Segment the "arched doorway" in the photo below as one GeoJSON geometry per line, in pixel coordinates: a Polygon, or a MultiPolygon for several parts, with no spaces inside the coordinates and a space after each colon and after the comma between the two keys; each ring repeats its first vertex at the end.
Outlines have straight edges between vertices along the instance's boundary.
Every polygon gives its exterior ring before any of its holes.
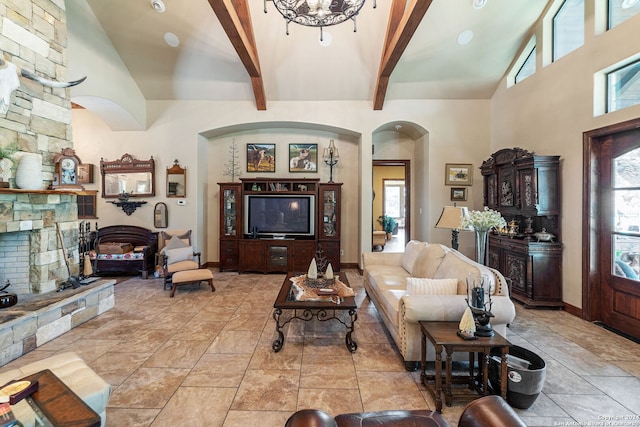
{"type": "Polygon", "coordinates": [[[409,239],[411,228],[411,179],[410,160],[373,160],[373,180],[374,194],[372,212],[373,229],[381,229],[377,219],[382,215],[388,215],[394,218],[398,226],[396,232],[388,243],[384,245],[384,250],[396,252],[403,250],[405,244],[409,239]]]}

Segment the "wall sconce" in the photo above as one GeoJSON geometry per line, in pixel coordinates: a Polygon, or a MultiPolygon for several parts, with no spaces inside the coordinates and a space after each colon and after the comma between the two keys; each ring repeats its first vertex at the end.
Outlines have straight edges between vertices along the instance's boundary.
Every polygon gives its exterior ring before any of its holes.
{"type": "Polygon", "coordinates": [[[330,176],[329,183],[333,183],[333,167],[338,163],[339,159],[339,153],[337,147],[335,147],[334,140],[330,140],[329,148],[324,148],[323,157],[324,162],[330,167],[330,176]]]}

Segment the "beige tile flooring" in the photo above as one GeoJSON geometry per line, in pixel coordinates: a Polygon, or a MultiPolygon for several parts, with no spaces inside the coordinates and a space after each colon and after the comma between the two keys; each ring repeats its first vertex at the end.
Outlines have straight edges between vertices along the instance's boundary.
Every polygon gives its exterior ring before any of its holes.
{"type": "MultiPolygon", "coordinates": [[[[320,408],[332,414],[393,409],[435,408],[419,381],[419,372],[406,372],[397,351],[384,331],[374,306],[367,299],[362,287],[362,279],[354,269],[346,272],[356,291],[359,305],[355,336],[359,346],[353,355],[345,348],[343,327],[336,322],[293,322],[289,325],[285,344],[281,352],[273,353],[271,344],[275,336],[272,304],[284,278],[283,274],[261,275],[214,272],[216,292],[212,293],[207,286],[187,285],[179,288],[174,298],[170,298],[160,279],[131,279],[116,285],[116,307],[3,367],[8,369],[64,351],[75,351],[114,387],[107,412],[107,426],[281,426],[296,409],[320,408]]],[[[561,311],[527,310],[517,305],[517,319],[511,324],[508,337],[513,343],[534,350],[547,361],[547,376],[543,392],[531,408],[518,411],[529,426],[577,425],[617,425],[640,426],[640,346],[603,329],[561,311]],[[618,417],[618,423],[605,424],[605,417],[618,417]]],[[[466,401],[459,400],[451,407],[444,407],[443,414],[453,427],[466,401]]]]}

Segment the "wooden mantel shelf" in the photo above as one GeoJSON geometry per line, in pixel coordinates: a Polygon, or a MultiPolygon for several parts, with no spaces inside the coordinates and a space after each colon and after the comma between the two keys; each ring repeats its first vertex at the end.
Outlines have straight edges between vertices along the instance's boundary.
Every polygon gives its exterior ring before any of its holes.
{"type": "Polygon", "coordinates": [[[67,189],[51,190],[30,190],[20,189],[4,188],[0,188],[0,194],[77,194],[77,191],[82,191],[80,190],[75,191],[67,189]]]}

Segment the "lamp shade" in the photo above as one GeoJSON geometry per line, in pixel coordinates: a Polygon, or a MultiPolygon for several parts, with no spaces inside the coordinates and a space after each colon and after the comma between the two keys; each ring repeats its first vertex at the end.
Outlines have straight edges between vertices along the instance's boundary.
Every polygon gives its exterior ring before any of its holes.
{"type": "Polygon", "coordinates": [[[468,207],[450,206],[444,206],[442,212],[438,221],[435,226],[436,228],[440,228],[457,230],[461,229],[461,224],[462,218],[468,216],[468,207]]]}

